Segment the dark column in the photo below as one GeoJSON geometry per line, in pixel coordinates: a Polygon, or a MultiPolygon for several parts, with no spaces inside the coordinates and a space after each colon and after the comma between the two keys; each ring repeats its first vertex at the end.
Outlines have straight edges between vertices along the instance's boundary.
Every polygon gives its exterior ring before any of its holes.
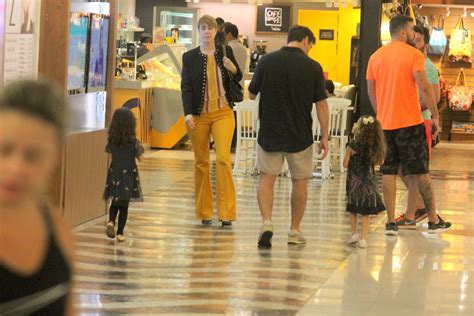
{"type": "Polygon", "coordinates": [[[366,75],[369,58],[380,46],[381,8],[384,0],[361,0],[361,7],[360,42],[361,51],[359,57],[359,76],[358,85],[359,89],[358,98],[358,104],[357,117],[367,114],[373,115],[374,113],[370,103],[367,91],[367,86],[366,75]]]}

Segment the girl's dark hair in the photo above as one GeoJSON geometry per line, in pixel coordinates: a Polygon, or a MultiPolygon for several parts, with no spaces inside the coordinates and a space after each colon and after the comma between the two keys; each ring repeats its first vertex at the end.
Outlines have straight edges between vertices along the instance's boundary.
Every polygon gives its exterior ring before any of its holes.
{"type": "Polygon", "coordinates": [[[385,157],[386,150],[386,146],[384,134],[382,127],[379,121],[373,117],[369,115],[365,115],[360,117],[358,121],[354,125],[353,132],[355,140],[358,144],[361,152],[366,154],[366,155],[370,160],[371,163],[375,165],[380,164],[384,161],[385,157]]]}
{"type": "Polygon", "coordinates": [[[108,134],[108,143],[115,146],[120,147],[125,147],[132,144],[136,141],[136,120],[134,115],[129,109],[125,108],[119,108],[114,112],[109,129],[108,134]]]}
{"type": "Polygon", "coordinates": [[[65,137],[66,123],[67,107],[64,94],[54,85],[50,82],[45,80],[20,80],[7,84],[0,93],[0,111],[6,111],[10,110],[24,113],[42,120],[52,125],[57,129],[60,140],[65,137]]]}

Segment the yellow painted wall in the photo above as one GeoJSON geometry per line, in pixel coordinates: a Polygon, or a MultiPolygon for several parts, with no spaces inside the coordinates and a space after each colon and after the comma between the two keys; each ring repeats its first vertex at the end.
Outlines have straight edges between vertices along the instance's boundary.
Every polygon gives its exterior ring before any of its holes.
{"type": "Polygon", "coordinates": [[[312,30],[316,38],[316,44],[310,52],[310,57],[318,61],[322,66],[324,71],[328,73],[330,79],[334,81],[340,82],[345,85],[349,84],[351,38],[356,35],[356,27],[360,20],[360,9],[353,9],[351,5],[346,8],[340,8],[339,11],[319,10],[300,10],[298,13],[298,24],[307,26],[312,30]],[[319,29],[332,29],[336,30],[335,41],[323,41],[319,40],[319,29]]]}
{"type": "Polygon", "coordinates": [[[351,45],[351,38],[357,35],[356,32],[357,23],[360,23],[360,8],[354,9],[350,5],[346,8],[339,8],[339,29],[338,27],[339,34],[338,41],[337,68],[337,72],[336,81],[343,83],[345,85],[349,84],[350,73],[351,45]]]}
{"type": "Polygon", "coordinates": [[[298,13],[298,24],[306,26],[310,28],[316,37],[316,42],[309,54],[309,56],[320,63],[323,69],[323,71],[328,73],[329,78],[335,78],[337,71],[337,62],[336,58],[337,52],[338,38],[337,34],[339,15],[338,11],[316,10],[300,10],[298,13]],[[335,30],[334,35],[334,40],[319,40],[319,33],[320,29],[328,29],[335,30]]]}

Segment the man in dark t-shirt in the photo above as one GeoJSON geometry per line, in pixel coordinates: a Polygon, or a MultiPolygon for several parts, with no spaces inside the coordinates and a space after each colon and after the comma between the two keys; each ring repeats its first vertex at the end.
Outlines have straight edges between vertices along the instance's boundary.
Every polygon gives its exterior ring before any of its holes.
{"type": "Polygon", "coordinates": [[[287,160],[293,183],[293,187],[291,200],[292,212],[291,228],[289,233],[288,244],[303,244],[307,242],[300,231],[300,225],[306,205],[307,197],[307,179],[312,177],[313,143],[312,118],[312,107],[315,102],[318,118],[321,125],[322,137],[319,147],[319,153],[323,152],[323,158],[328,154],[328,132],[329,112],[326,100],[325,81],[321,65],[307,56],[315,41],[315,37],[309,28],[302,26],[293,26],[288,32],[288,45],[277,51],[263,56],[259,61],[249,88],[249,95],[252,100],[260,93],[259,110],[260,127],[258,139],[257,168],[261,173],[257,195],[263,222],[258,243],[260,248],[270,248],[273,231],[272,221],[273,189],[276,178],[280,172],[285,158],[287,160]]]}

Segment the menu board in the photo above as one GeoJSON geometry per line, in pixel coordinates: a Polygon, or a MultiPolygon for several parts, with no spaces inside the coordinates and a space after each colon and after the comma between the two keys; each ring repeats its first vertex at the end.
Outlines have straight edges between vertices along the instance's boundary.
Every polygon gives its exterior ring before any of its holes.
{"type": "Polygon", "coordinates": [[[2,71],[4,84],[18,79],[36,78],[37,74],[38,50],[39,43],[38,16],[40,5],[40,0],[7,0],[1,1],[0,8],[1,9],[0,15],[6,19],[0,23],[1,27],[5,26],[4,56],[3,69],[2,71]],[[1,6],[5,4],[4,8],[1,6]]]}
{"type": "Polygon", "coordinates": [[[87,45],[89,26],[89,16],[78,13],[71,13],[70,18],[70,28],[68,70],[68,80],[67,87],[68,91],[72,91],[85,92],[86,76],[87,45]]]}
{"type": "Polygon", "coordinates": [[[107,57],[108,47],[109,25],[109,18],[101,15],[92,15],[91,20],[91,29],[89,63],[88,92],[105,90],[107,70],[107,57]]]}

